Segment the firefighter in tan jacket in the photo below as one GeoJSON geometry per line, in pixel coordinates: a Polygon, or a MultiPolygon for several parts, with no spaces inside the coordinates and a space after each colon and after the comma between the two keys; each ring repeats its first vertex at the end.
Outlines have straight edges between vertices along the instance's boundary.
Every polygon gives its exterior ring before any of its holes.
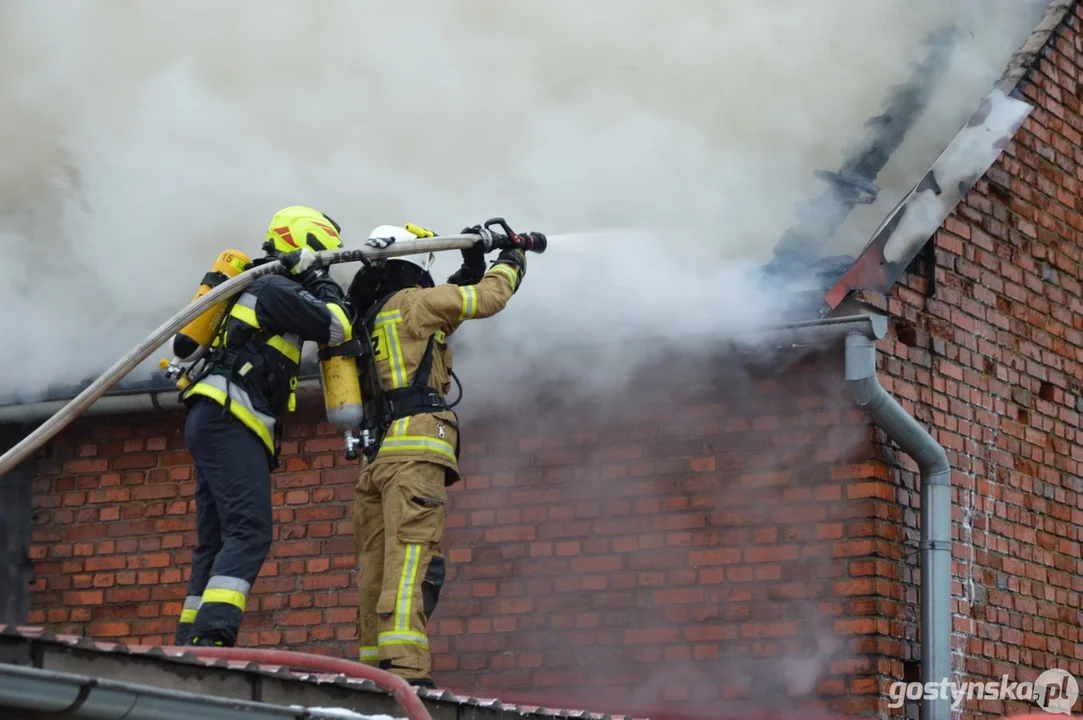
{"type": "MultiPolygon", "coordinates": [[[[490,317],[501,311],[520,285],[527,266],[522,250],[504,250],[486,272],[485,253],[491,249],[491,236],[476,227],[480,240],[474,248],[463,251],[464,265],[442,285],[435,286],[429,271],[434,259],[432,252],[390,259],[378,269],[379,279],[373,282],[371,268],[360,270],[349,290],[360,318],[356,333],[370,333],[377,370],[390,411],[386,417],[387,428],[375,458],[367,457],[356,490],[354,528],[359,564],[359,602],[358,631],[361,661],[395,673],[414,685],[433,686],[426,624],[437,603],[445,573],[443,542],[448,487],[458,481],[459,435],[456,414],[444,401],[451,384],[452,354],[446,340],[464,321],[490,317]]],[[[377,227],[368,243],[380,247],[381,237],[402,240],[433,236],[432,232],[414,225],[377,227]]]]}

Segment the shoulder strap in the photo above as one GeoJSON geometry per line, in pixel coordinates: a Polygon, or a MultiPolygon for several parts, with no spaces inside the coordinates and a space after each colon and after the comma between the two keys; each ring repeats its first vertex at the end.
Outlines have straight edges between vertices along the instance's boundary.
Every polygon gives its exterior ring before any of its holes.
{"type": "MultiPolygon", "coordinates": [[[[428,386],[431,372],[435,334],[429,337],[424,355],[421,360],[411,385],[416,386],[428,386]]],[[[389,299],[401,290],[397,290],[379,297],[364,317],[363,323],[370,334],[374,328],[374,319],[389,299]]]]}
{"type": "Polygon", "coordinates": [[[388,293],[378,298],[373,304],[363,318],[363,325],[371,332],[373,329],[375,317],[381,311],[383,307],[390,298],[399,292],[397,291],[388,293]]]}
{"type": "Polygon", "coordinates": [[[411,384],[415,386],[428,386],[432,367],[432,363],[435,334],[429,337],[425,352],[415,374],[415,377],[411,384]]]}

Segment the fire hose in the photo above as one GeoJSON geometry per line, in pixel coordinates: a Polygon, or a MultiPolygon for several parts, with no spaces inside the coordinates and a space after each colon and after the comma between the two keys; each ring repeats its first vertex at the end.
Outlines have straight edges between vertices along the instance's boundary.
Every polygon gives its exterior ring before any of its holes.
{"type": "MultiPolygon", "coordinates": [[[[163,324],[56,413],[0,457],[0,478],[15,467],[61,431],[187,324],[220,301],[236,295],[262,276],[285,272],[286,268],[278,260],[253,267],[222,283],[188,305],[163,324]]],[[[342,249],[317,252],[315,264],[325,267],[332,264],[388,259],[411,254],[470,248],[478,242],[478,234],[461,234],[395,242],[383,248],[342,249]]],[[[542,253],[546,247],[546,241],[515,234],[501,218],[486,222],[485,227],[500,226],[507,234],[493,233],[493,249],[519,249],[542,253]]]]}
{"type": "Polygon", "coordinates": [[[403,679],[389,672],[356,662],[342,659],[289,651],[252,648],[185,646],[181,647],[161,647],[163,652],[189,653],[199,658],[248,662],[286,667],[295,672],[313,672],[341,674],[351,679],[371,681],[382,690],[392,695],[405,711],[409,720],[432,720],[431,715],[414,688],[403,679]]]}

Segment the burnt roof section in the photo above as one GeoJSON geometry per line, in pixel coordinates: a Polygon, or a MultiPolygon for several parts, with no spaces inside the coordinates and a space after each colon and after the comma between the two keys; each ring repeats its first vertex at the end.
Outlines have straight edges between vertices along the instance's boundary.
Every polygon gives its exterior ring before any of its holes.
{"type": "Polygon", "coordinates": [[[874,203],[881,191],[875,180],[924,111],[943,77],[940,71],[949,58],[961,31],[955,25],[933,29],[924,40],[929,52],[923,61],[915,65],[909,81],[889,89],[885,111],[865,122],[866,133],[837,171],[818,170],[814,175],[828,185],[820,195],[797,206],[798,223],[786,231],[775,245],[772,261],[765,268],[769,273],[788,275],[809,272],[834,273],[833,282],[855,259],[848,255],[821,257],[821,247],[836,234],[855,207],[874,203]]]}
{"type": "Polygon", "coordinates": [[[1005,71],[976,111],[926,173],[883,221],[866,247],[824,297],[824,315],[840,308],[852,293],[864,290],[887,293],[931,240],[941,225],[975,184],[996,161],[1034,107],[1021,99],[1018,87],[1028,74],[1036,69],[1038,60],[1057,30],[1065,28],[1068,15],[1079,0],[1052,0],[1042,20],[1024,43],[1012,56],[1005,71]]]}

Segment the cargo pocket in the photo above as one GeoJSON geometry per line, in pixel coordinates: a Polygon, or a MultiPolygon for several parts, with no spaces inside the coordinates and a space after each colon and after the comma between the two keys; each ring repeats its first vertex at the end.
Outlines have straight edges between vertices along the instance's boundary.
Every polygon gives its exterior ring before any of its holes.
{"type": "Polygon", "coordinates": [[[414,487],[402,487],[400,505],[402,512],[397,537],[402,543],[430,543],[440,541],[443,531],[445,498],[442,493],[426,492],[414,487]]]}

